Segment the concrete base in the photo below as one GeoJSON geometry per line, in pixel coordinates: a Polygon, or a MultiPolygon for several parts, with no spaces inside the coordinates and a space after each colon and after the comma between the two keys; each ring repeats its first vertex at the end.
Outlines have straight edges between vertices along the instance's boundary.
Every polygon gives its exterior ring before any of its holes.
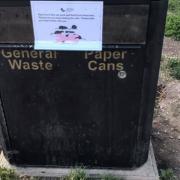
{"type": "MultiPolygon", "coordinates": [[[[159,177],[155,159],[152,145],[150,145],[150,148],[148,160],[144,165],[139,168],[132,170],[126,170],[118,169],[120,170],[100,169],[85,169],[86,173],[89,175],[90,179],[99,179],[99,178],[102,174],[103,176],[107,174],[112,175],[118,178],[118,179],[129,180],[159,180],[159,177]]],[[[15,169],[18,174],[25,175],[29,176],[42,177],[41,179],[51,179],[51,180],[57,177],[62,177],[67,175],[72,169],[68,168],[39,168],[21,167],[11,166],[5,158],[2,152],[1,151],[0,160],[0,167],[12,168],[15,169]]]]}

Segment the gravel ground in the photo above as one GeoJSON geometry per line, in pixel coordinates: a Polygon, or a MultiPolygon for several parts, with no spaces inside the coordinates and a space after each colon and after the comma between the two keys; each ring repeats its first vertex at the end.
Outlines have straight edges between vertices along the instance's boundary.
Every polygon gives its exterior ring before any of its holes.
{"type": "MultiPolygon", "coordinates": [[[[165,169],[169,168],[173,169],[175,175],[177,180],[180,180],[180,81],[170,78],[168,79],[163,70],[160,74],[160,79],[159,87],[160,91],[158,94],[160,94],[159,98],[155,112],[153,125],[152,138],[155,154],[159,170],[160,169],[165,169]]],[[[164,40],[163,57],[176,57],[180,58],[180,41],[175,41],[169,38],[165,38],[164,40]]],[[[163,66],[164,61],[161,65],[163,66]]]]}

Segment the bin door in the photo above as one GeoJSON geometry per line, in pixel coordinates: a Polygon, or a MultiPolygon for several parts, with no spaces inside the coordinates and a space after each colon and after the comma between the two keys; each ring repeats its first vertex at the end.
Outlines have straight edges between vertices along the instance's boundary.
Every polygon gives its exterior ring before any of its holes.
{"type": "Polygon", "coordinates": [[[11,163],[21,165],[56,165],[61,166],[82,165],[109,167],[116,167],[125,166],[130,167],[134,166],[134,155],[136,143],[140,105],[142,84],[144,56],[143,54],[144,50],[140,45],[132,48],[106,49],[101,52],[65,52],[43,51],[35,51],[31,49],[1,49],[0,54],[0,88],[2,105],[8,131],[11,146],[8,150],[11,155],[10,160],[11,163]]]}

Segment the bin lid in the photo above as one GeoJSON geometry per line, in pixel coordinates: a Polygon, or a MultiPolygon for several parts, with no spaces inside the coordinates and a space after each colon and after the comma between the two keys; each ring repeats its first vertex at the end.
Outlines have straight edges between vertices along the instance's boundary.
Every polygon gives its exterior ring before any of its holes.
{"type": "MultiPolygon", "coordinates": [[[[151,1],[153,0],[103,0],[105,4],[109,5],[120,4],[133,4],[131,5],[136,4],[147,4],[151,1]]],[[[30,1],[32,0],[0,0],[0,6],[28,6],[30,5],[30,1]]],[[[78,1],[76,0],[65,0],[68,1],[78,1]]],[[[103,1],[101,0],[90,0],[93,1],[103,1]]],[[[90,1],[88,0],[78,0],[81,1],[90,1]]],[[[54,1],[52,0],[43,0],[46,1],[54,1]]],[[[35,0],[37,1],[39,0],[35,0]]],[[[58,0],[60,1],[62,0],[58,0]]]]}

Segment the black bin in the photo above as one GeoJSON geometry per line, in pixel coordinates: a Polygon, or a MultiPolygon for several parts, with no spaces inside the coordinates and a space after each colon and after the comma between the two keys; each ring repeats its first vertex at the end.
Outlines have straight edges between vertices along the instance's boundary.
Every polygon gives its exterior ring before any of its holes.
{"type": "Polygon", "coordinates": [[[32,166],[67,166],[82,165],[90,167],[126,167],[130,168],[142,165],[147,159],[148,154],[155,96],[161,54],[164,26],[167,7],[167,0],[105,0],[103,38],[103,52],[43,51],[34,51],[33,46],[33,31],[29,1],[13,1],[0,1],[0,110],[1,140],[1,144],[6,156],[12,164],[32,166]]]}

